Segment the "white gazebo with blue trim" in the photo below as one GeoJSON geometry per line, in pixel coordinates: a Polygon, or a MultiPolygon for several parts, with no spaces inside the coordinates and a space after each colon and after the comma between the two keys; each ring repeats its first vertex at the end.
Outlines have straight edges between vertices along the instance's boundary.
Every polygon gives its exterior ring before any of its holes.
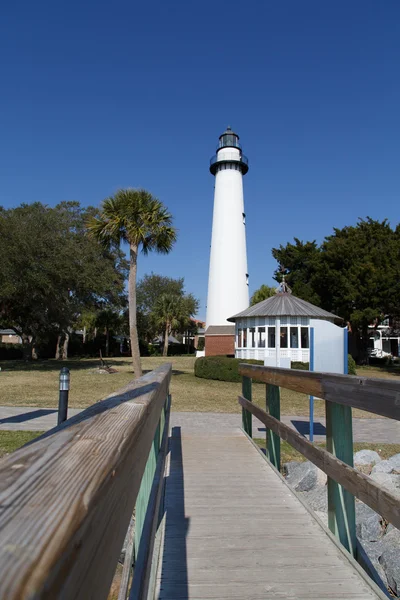
{"type": "MultiPolygon", "coordinates": [[[[275,295],[227,319],[235,324],[235,358],[263,360],[265,365],[272,366],[290,367],[290,363],[294,361],[310,363],[310,329],[319,330],[326,329],[326,322],[333,324],[341,320],[339,317],[293,295],[284,280],[277,289],[275,295]]],[[[329,353],[329,345],[325,350],[329,353]]]]}

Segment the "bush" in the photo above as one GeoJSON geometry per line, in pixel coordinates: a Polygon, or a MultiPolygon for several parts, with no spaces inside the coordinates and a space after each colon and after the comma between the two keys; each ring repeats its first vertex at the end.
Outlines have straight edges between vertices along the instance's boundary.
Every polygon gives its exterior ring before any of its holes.
{"type": "MultiPolygon", "coordinates": [[[[265,364],[261,360],[243,359],[229,358],[225,356],[211,356],[209,357],[200,357],[195,361],[194,372],[196,377],[231,382],[241,382],[241,376],[238,371],[238,364],[243,363],[261,365],[265,364]]],[[[293,361],[291,364],[291,369],[309,370],[309,363],[293,361]]],[[[355,364],[354,360],[349,354],[348,365],[349,374],[355,374],[355,364]]]]}
{"type": "Polygon", "coordinates": [[[238,365],[244,362],[248,364],[252,364],[263,365],[263,361],[257,360],[243,359],[229,358],[225,356],[213,356],[209,357],[200,357],[195,362],[194,372],[196,377],[231,382],[241,382],[241,376],[238,371],[238,365]]]}
{"type": "Polygon", "coordinates": [[[22,344],[14,344],[0,343],[0,360],[16,360],[23,359],[23,349],[22,344]]]}
{"type": "Polygon", "coordinates": [[[348,358],[348,374],[351,375],[356,375],[356,364],[354,359],[349,353],[348,358]]]}
{"type": "Polygon", "coordinates": [[[205,338],[203,337],[199,337],[198,341],[197,350],[199,351],[203,351],[205,347],[205,338]]]}
{"type": "Polygon", "coordinates": [[[291,364],[291,369],[302,370],[309,370],[309,363],[297,361],[292,361],[291,364]]]}

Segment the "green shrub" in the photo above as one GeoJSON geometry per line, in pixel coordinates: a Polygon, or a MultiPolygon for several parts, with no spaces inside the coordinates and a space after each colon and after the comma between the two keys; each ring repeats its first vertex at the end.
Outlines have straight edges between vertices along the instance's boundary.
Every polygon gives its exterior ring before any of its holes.
{"type": "Polygon", "coordinates": [[[348,374],[351,375],[356,375],[356,364],[354,359],[349,353],[348,358],[348,374]]]}
{"type": "MultiPolygon", "coordinates": [[[[238,371],[238,365],[241,363],[263,365],[263,361],[259,360],[229,358],[225,356],[212,356],[208,357],[200,357],[195,361],[194,372],[196,377],[231,382],[241,382],[241,376],[238,371]]],[[[290,363],[292,369],[305,370],[309,370],[309,363],[294,361],[290,363]]],[[[349,374],[356,374],[355,369],[355,363],[353,358],[349,354],[348,367],[349,374]]]]}
{"type": "Polygon", "coordinates": [[[309,370],[309,363],[305,362],[296,361],[292,361],[291,364],[291,369],[302,370],[309,370]]]}
{"type": "Polygon", "coordinates": [[[203,351],[205,347],[205,339],[204,337],[200,337],[198,340],[197,350],[199,351],[203,351]]]}
{"type": "Polygon", "coordinates": [[[262,365],[264,361],[255,360],[230,358],[223,356],[212,356],[208,357],[201,357],[196,360],[194,370],[195,376],[201,378],[232,382],[241,382],[241,376],[238,371],[238,365],[242,363],[262,365]]]}
{"type": "Polygon", "coordinates": [[[23,349],[22,344],[14,344],[0,343],[0,360],[17,360],[23,358],[23,349]]]}

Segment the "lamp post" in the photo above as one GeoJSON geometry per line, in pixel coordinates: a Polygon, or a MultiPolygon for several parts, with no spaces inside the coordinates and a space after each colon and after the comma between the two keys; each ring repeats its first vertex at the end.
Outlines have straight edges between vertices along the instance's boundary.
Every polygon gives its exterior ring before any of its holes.
{"type": "Polygon", "coordinates": [[[63,367],[60,371],[59,386],[59,397],[58,420],[58,426],[62,423],[67,420],[68,402],[68,398],[70,386],[70,372],[67,367],[63,367]]]}

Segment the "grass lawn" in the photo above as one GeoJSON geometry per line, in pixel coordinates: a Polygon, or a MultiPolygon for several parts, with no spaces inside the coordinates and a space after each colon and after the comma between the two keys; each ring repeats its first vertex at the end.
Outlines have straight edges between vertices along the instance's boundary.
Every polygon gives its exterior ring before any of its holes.
{"type": "MultiPolygon", "coordinates": [[[[71,386],[69,406],[75,408],[84,408],[103,398],[129,382],[134,376],[129,358],[112,358],[107,362],[119,371],[114,374],[99,374],[96,370],[100,362],[96,359],[71,360],[63,363],[54,360],[36,361],[28,365],[20,361],[0,361],[0,405],[43,407],[56,407],[58,402],[58,385],[59,371],[62,366],[67,366],[71,372],[71,386]]],[[[173,368],[171,388],[174,411],[191,411],[228,413],[241,412],[236,398],[241,392],[241,384],[201,379],[195,377],[193,372],[195,357],[186,356],[166,358],[158,357],[143,358],[143,369],[149,371],[166,362],[172,362],[173,368]]],[[[300,393],[281,389],[281,413],[289,415],[308,415],[308,397],[300,393]]],[[[377,367],[366,367],[358,369],[360,375],[373,377],[398,378],[396,374],[377,367]]],[[[265,386],[261,384],[253,384],[253,400],[261,406],[265,407],[265,386]]],[[[315,413],[316,417],[325,415],[324,402],[315,401],[315,413]]],[[[374,415],[355,409],[352,414],[356,417],[374,417],[374,415]]]]}
{"type": "Polygon", "coordinates": [[[10,453],[39,436],[44,432],[37,431],[0,431],[0,458],[10,453]]]}
{"type": "MultiPolygon", "coordinates": [[[[358,452],[360,450],[367,449],[376,451],[381,457],[384,460],[389,458],[395,454],[400,453],[400,444],[382,444],[361,442],[353,444],[354,452],[358,452]]],[[[297,451],[286,441],[281,441],[281,462],[282,464],[286,462],[293,461],[303,462],[307,460],[302,454],[297,451]]],[[[266,440],[261,438],[255,438],[254,441],[260,448],[266,448],[266,440]]],[[[326,443],[316,443],[315,445],[325,449],[326,443]]]]}

